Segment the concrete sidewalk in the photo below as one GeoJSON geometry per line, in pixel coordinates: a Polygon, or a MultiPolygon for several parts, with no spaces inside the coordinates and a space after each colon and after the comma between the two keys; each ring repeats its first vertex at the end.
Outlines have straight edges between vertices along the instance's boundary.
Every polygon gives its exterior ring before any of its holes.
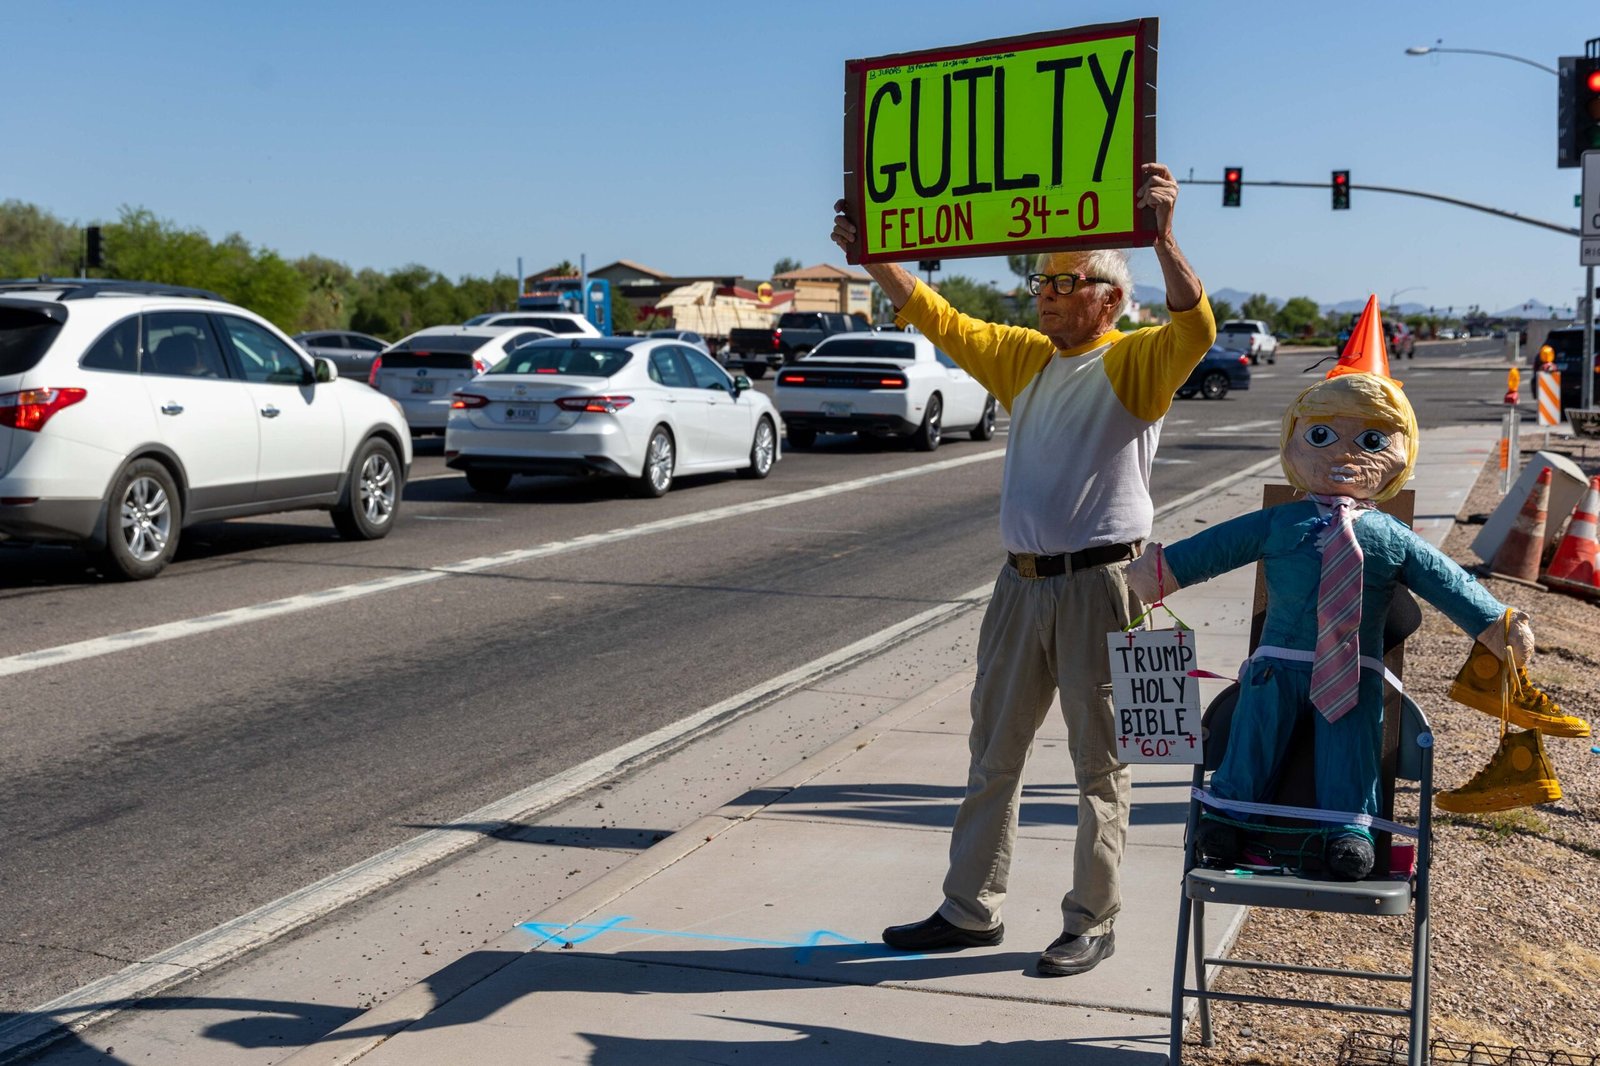
{"type": "MultiPolygon", "coordinates": [[[[938,905],[949,831],[965,778],[970,666],[957,671],[925,648],[972,645],[980,617],[973,611],[928,634],[893,663],[866,663],[829,680],[827,690],[885,710],[869,724],[595,879],[492,943],[470,950],[283,1061],[299,1066],[573,1062],[618,1066],[721,1063],[957,1066],[1036,1063],[1155,1064],[1165,1062],[1188,767],[1137,766],[1116,955],[1087,976],[1051,979],[1034,976],[1033,959],[1060,931],[1059,898],[1070,876],[1076,801],[1059,713],[1051,713],[1030,760],[1002,946],[914,957],[887,951],[877,940],[883,926],[923,918],[938,905]]],[[[1495,427],[1429,430],[1414,483],[1418,533],[1441,543],[1496,438],[1495,427]]],[[[1202,667],[1231,676],[1246,653],[1253,567],[1170,597],[1171,608],[1196,629],[1202,667]]],[[[1162,508],[1154,538],[1166,541],[1259,506],[1262,484],[1282,479],[1275,459],[1162,508]]],[[[1210,952],[1224,951],[1243,914],[1215,908],[1210,952]]],[[[791,696],[798,721],[817,692],[791,696]]],[[[753,759],[757,754],[729,749],[718,757],[753,759]]],[[[1206,682],[1205,700],[1224,683],[1206,682]]]]}

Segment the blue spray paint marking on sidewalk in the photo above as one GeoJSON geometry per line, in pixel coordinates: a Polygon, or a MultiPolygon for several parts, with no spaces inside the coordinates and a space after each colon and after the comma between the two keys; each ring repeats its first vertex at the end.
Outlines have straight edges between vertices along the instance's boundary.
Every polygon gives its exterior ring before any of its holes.
{"type": "Polygon", "coordinates": [[[629,916],[616,916],[599,923],[571,923],[529,922],[519,923],[518,927],[548,940],[560,940],[569,945],[583,944],[605,933],[623,933],[754,946],[797,949],[794,962],[799,965],[808,965],[813,952],[827,940],[839,945],[865,948],[865,956],[891,956],[900,960],[924,957],[894,951],[881,944],[864,941],[824,929],[814,930],[798,941],[662,929],[627,925],[633,919],[629,916]]]}

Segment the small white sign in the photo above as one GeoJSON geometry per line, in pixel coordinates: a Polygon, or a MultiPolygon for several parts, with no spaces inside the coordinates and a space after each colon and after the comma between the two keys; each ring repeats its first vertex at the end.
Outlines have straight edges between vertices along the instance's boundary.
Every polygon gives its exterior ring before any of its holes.
{"type": "Polygon", "coordinates": [[[1124,762],[1198,764],[1204,760],[1198,678],[1188,675],[1197,665],[1194,631],[1172,629],[1109,633],[1107,638],[1119,759],[1124,762]]]}
{"type": "Polygon", "coordinates": [[[1600,237],[1590,238],[1580,238],[1580,266],[1600,266],[1600,237]]]}

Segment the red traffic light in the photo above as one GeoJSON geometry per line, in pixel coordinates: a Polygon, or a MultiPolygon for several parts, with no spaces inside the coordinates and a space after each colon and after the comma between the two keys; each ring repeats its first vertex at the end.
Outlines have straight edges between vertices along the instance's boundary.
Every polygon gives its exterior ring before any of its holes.
{"type": "Polygon", "coordinates": [[[1236,169],[1230,169],[1226,171],[1225,176],[1226,180],[1232,182],[1240,180],[1240,171],[1236,169]]]}
{"type": "Polygon", "coordinates": [[[1343,172],[1335,172],[1333,178],[1334,183],[1337,185],[1343,185],[1347,183],[1348,179],[1347,175],[1343,172]]]}
{"type": "Polygon", "coordinates": [[[1600,68],[1589,72],[1586,78],[1585,84],[1589,91],[1600,93],[1600,68]]]}

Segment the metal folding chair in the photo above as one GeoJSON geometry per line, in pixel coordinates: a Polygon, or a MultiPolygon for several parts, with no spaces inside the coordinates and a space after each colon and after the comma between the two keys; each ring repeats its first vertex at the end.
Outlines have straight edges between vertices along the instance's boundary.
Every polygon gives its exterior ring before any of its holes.
{"type": "MultiPolygon", "coordinates": [[[[1395,781],[1416,781],[1419,788],[1416,840],[1408,873],[1392,874],[1392,851],[1385,834],[1377,834],[1378,875],[1359,882],[1321,880],[1285,874],[1239,874],[1199,866],[1195,838],[1203,804],[1191,798],[1184,844],[1183,886],[1175,951],[1169,1059],[1172,1066],[1180,1066],[1186,1000],[1197,1000],[1202,1044],[1212,1046],[1210,1002],[1250,1002],[1409,1018],[1409,1066],[1422,1066],[1427,1061],[1429,936],[1428,894],[1431,835],[1433,737],[1425,716],[1413,700],[1391,690],[1386,692],[1383,755],[1382,815],[1392,819],[1395,781]],[[1381,916],[1413,915],[1412,964],[1409,974],[1214,957],[1205,955],[1205,908],[1208,903],[1381,916]],[[1410,984],[1410,998],[1406,1007],[1223,992],[1209,989],[1207,968],[1228,967],[1410,984]],[[1195,986],[1189,987],[1188,962],[1192,952],[1195,986]]],[[[1205,762],[1194,771],[1193,788],[1202,789],[1206,774],[1220,765],[1238,692],[1235,684],[1218,695],[1204,712],[1205,762]]],[[[1403,670],[1403,640],[1420,621],[1414,600],[1402,589],[1397,589],[1385,633],[1385,665],[1398,678],[1403,670]]],[[[1309,745],[1297,743],[1301,749],[1291,753],[1288,763],[1301,784],[1310,777],[1309,745]]],[[[1258,570],[1255,622],[1249,644],[1258,644],[1265,607],[1264,583],[1258,570]]],[[[1382,508],[1407,522],[1411,519],[1412,494],[1407,490],[1382,508]]],[[[1269,506],[1292,498],[1287,486],[1266,486],[1264,504],[1269,506]]],[[[1281,792],[1275,803],[1296,803],[1281,792]]]]}

